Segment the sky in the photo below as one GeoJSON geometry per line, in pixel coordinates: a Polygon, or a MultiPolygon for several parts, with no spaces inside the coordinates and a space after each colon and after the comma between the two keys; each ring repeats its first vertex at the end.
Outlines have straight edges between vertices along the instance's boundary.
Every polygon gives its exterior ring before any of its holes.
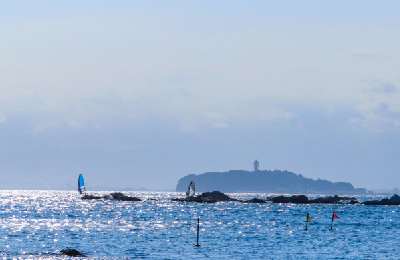
{"type": "Polygon", "coordinates": [[[398,157],[400,144],[400,1],[392,1],[210,1],[4,1],[0,2],[0,174],[0,189],[76,189],[77,176],[83,173],[88,190],[112,190],[127,189],[174,190],[179,179],[186,175],[233,170],[251,170],[254,159],[259,161],[261,170],[287,170],[311,178],[350,182],[356,187],[375,189],[400,187],[400,161],[398,157]]]}

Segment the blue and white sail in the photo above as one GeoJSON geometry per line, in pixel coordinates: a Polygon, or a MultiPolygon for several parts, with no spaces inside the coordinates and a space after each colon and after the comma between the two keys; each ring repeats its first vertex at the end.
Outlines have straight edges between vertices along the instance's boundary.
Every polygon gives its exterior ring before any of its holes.
{"type": "Polygon", "coordinates": [[[81,194],[86,191],[84,183],[84,179],[82,174],[80,174],[78,180],[78,190],[80,193],[81,194]]]}

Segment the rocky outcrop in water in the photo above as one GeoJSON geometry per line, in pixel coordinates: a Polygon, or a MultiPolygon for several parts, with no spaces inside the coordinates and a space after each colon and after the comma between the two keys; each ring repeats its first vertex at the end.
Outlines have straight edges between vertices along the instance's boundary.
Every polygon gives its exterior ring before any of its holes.
{"type": "Polygon", "coordinates": [[[86,255],[82,254],[82,253],[75,249],[66,249],[59,252],[63,255],[75,257],[86,257],[86,255]]]}
{"type": "Polygon", "coordinates": [[[207,203],[212,203],[224,201],[239,201],[239,200],[232,198],[228,196],[221,192],[217,191],[212,191],[214,192],[206,192],[201,194],[201,195],[183,198],[177,198],[172,200],[175,201],[194,202],[207,203]]]}
{"type": "Polygon", "coordinates": [[[305,204],[357,204],[358,202],[355,198],[351,197],[341,197],[337,195],[334,196],[322,197],[310,200],[309,200],[307,196],[303,195],[294,195],[289,197],[281,196],[275,197],[267,199],[268,201],[272,201],[274,203],[284,203],[305,204]]]}
{"type": "Polygon", "coordinates": [[[98,196],[86,194],[80,198],[83,200],[92,200],[101,199],[104,197],[100,196],[98,196]]]}
{"type": "Polygon", "coordinates": [[[353,197],[341,197],[337,195],[333,196],[323,197],[309,200],[307,196],[303,195],[295,195],[288,197],[284,196],[280,196],[268,198],[266,200],[258,198],[254,198],[250,200],[243,201],[236,199],[230,197],[218,191],[211,192],[206,192],[195,197],[177,198],[172,200],[175,201],[190,202],[211,203],[223,201],[236,201],[246,203],[267,203],[269,200],[273,203],[282,203],[305,204],[358,204],[359,202],[353,197]]]}
{"type": "Polygon", "coordinates": [[[337,195],[333,196],[331,196],[323,198],[319,198],[311,200],[310,199],[310,204],[358,204],[358,202],[356,198],[352,197],[341,197],[337,195]]]}
{"type": "Polygon", "coordinates": [[[254,198],[250,200],[243,201],[243,203],[267,203],[267,201],[262,199],[256,198],[254,198]]]}
{"type": "Polygon", "coordinates": [[[141,201],[141,199],[136,197],[132,197],[124,195],[123,193],[118,192],[116,193],[111,193],[110,196],[111,196],[113,200],[124,201],[141,201]]]}
{"type": "Polygon", "coordinates": [[[80,198],[83,200],[95,200],[100,199],[109,200],[128,201],[142,201],[140,198],[127,196],[122,193],[118,192],[114,193],[112,193],[108,195],[100,196],[98,196],[86,194],[80,198]]]}
{"type": "Polygon", "coordinates": [[[367,201],[366,201],[361,204],[368,205],[400,205],[400,196],[399,196],[396,194],[394,194],[390,199],[386,198],[381,200],[367,201]]]}
{"type": "Polygon", "coordinates": [[[230,197],[218,191],[211,192],[206,192],[194,197],[179,198],[173,199],[173,201],[192,202],[209,203],[213,203],[223,201],[236,201],[246,203],[267,203],[269,200],[273,203],[282,203],[305,204],[352,204],[375,205],[400,205],[400,197],[396,193],[390,198],[385,198],[381,200],[367,201],[361,203],[354,197],[342,197],[337,195],[325,197],[321,197],[314,199],[310,199],[304,195],[280,196],[268,198],[266,200],[255,198],[248,200],[243,201],[236,199],[230,197]]]}
{"type": "Polygon", "coordinates": [[[269,198],[268,201],[272,201],[274,203],[289,203],[304,204],[308,204],[309,202],[308,198],[304,195],[294,195],[290,197],[280,196],[269,198]]]}

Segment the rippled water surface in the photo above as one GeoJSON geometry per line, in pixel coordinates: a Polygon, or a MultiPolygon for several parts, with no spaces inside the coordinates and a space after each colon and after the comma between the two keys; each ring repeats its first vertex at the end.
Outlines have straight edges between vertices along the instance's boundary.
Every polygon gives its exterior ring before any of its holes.
{"type": "MultiPolygon", "coordinates": [[[[127,202],[96,200],[87,201],[79,199],[77,192],[61,191],[0,191],[0,254],[5,259],[21,258],[64,259],[59,253],[63,249],[74,248],[84,253],[91,259],[211,259],[398,259],[400,255],[400,206],[326,205],[256,204],[246,204],[234,202],[207,204],[173,202],[170,198],[181,197],[184,193],[162,192],[125,192],[130,195],[142,198],[143,202],[127,202]],[[200,216],[200,247],[195,249],[197,220],[200,216]],[[334,222],[334,231],[329,231],[333,209],[340,218],[334,222]],[[312,217],[308,229],[305,232],[305,221],[307,212],[312,217]]],[[[241,200],[255,197],[264,198],[272,194],[239,194],[228,194],[241,200]]],[[[359,201],[383,198],[381,197],[358,197],[359,201]]],[[[109,192],[95,192],[91,194],[108,194],[109,192]]]]}

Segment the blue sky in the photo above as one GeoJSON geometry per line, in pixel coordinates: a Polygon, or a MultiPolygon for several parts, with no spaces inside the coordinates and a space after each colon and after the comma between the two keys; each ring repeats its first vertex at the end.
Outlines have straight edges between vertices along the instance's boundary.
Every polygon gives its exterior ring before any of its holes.
{"type": "Polygon", "coordinates": [[[260,169],[293,171],[307,177],[350,182],[357,187],[376,188],[392,188],[400,186],[398,151],[400,140],[400,55],[399,2],[395,1],[336,1],[332,3],[317,1],[221,1],[217,3],[210,1],[87,1],[83,3],[78,1],[3,1],[0,6],[0,173],[3,178],[0,188],[29,189],[75,188],[76,178],[81,172],[85,177],[89,187],[117,189],[123,188],[174,189],[178,179],[188,174],[235,169],[251,170],[254,159],[260,160],[260,169]]]}

